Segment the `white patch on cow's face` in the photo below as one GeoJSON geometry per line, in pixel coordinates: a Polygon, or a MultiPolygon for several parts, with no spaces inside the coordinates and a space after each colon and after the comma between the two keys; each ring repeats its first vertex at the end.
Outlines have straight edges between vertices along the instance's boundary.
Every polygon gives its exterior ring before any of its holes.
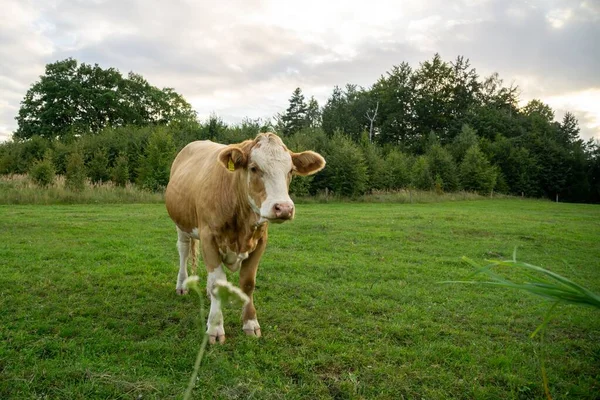
{"type": "Polygon", "coordinates": [[[260,212],[261,220],[281,221],[293,218],[293,203],[288,193],[289,184],[293,167],[291,156],[289,152],[278,137],[274,135],[266,135],[261,137],[251,152],[248,168],[249,201],[253,209],[260,212]],[[289,208],[290,212],[285,218],[279,218],[274,210],[276,205],[284,205],[289,208]]]}

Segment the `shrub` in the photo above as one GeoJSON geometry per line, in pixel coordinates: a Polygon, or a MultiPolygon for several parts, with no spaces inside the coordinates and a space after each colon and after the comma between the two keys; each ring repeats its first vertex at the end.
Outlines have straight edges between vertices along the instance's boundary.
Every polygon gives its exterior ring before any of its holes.
{"type": "Polygon", "coordinates": [[[406,154],[393,148],[387,155],[385,159],[386,181],[386,188],[394,190],[406,188],[411,184],[411,158],[406,154]]]}
{"type": "Polygon", "coordinates": [[[326,155],[327,165],[323,172],[319,177],[322,177],[326,187],[332,190],[335,194],[343,196],[352,197],[365,193],[367,189],[368,173],[360,147],[349,138],[341,133],[336,133],[331,140],[329,148],[326,155]]]}
{"type": "Polygon", "coordinates": [[[69,157],[73,151],[73,147],[62,142],[56,141],[53,144],[53,155],[52,160],[57,174],[62,175],[66,173],[67,166],[69,157]]]}
{"type": "Polygon", "coordinates": [[[381,190],[386,188],[387,182],[386,165],[385,160],[379,147],[371,143],[367,139],[362,141],[361,146],[366,166],[369,179],[368,182],[368,186],[369,190],[381,190]]]}
{"type": "Polygon", "coordinates": [[[94,184],[108,181],[109,179],[108,158],[106,152],[103,150],[98,150],[94,153],[93,157],[88,166],[88,175],[91,180],[94,184]]]}
{"type": "Polygon", "coordinates": [[[322,153],[327,146],[328,138],[324,131],[320,128],[310,128],[306,127],[285,139],[286,145],[292,150],[296,152],[310,150],[322,153]]]}
{"type": "Polygon", "coordinates": [[[484,154],[480,150],[478,145],[473,145],[466,153],[464,158],[460,166],[460,176],[462,187],[466,190],[475,191],[484,194],[489,194],[495,187],[497,175],[497,171],[495,167],[491,166],[484,154]]]}
{"type": "Polygon", "coordinates": [[[291,195],[298,196],[302,197],[310,195],[310,189],[312,181],[314,177],[312,176],[294,176],[290,184],[289,191],[291,195]]]}
{"type": "Polygon", "coordinates": [[[439,144],[433,144],[429,149],[427,153],[427,159],[431,175],[431,176],[435,177],[436,190],[440,190],[447,191],[455,191],[458,189],[459,183],[457,168],[450,152],[439,144]]]}
{"type": "Polygon", "coordinates": [[[77,151],[70,154],[67,158],[67,163],[65,177],[65,186],[70,189],[77,192],[83,191],[85,187],[86,175],[86,170],[84,162],[83,155],[77,151]]]}
{"type": "Polygon", "coordinates": [[[35,184],[41,187],[47,187],[53,183],[55,178],[55,170],[53,165],[50,151],[46,151],[44,158],[35,162],[34,163],[30,170],[30,176],[35,184]]]}
{"type": "Polygon", "coordinates": [[[462,161],[468,150],[470,148],[474,145],[478,144],[478,139],[477,132],[473,128],[466,124],[461,127],[462,128],[461,132],[455,137],[450,147],[455,160],[458,162],[462,161]]]}
{"type": "Polygon", "coordinates": [[[116,160],[115,165],[112,170],[112,180],[116,185],[124,188],[129,180],[129,170],[127,156],[122,154],[118,156],[116,160]]]}
{"type": "Polygon", "coordinates": [[[165,188],[168,183],[171,164],[175,156],[176,149],[171,136],[164,128],[159,128],[154,131],[150,137],[142,159],[138,177],[138,184],[147,189],[154,191],[159,191],[165,188]]]}
{"type": "Polygon", "coordinates": [[[19,154],[21,150],[22,144],[12,141],[7,141],[9,142],[0,143],[0,174],[10,174],[19,172],[19,154]]]}
{"type": "Polygon", "coordinates": [[[48,141],[37,135],[25,141],[21,142],[17,142],[18,146],[13,150],[18,151],[18,155],[12,168],[12,173],[24,173],[30,170],[36,161],[42,160],[49,147],[48,141]]]}
{"type": "Polygon", "coordinates": [[[411,172],[411,182],[412,186],[418,189],[424,190],[428,190],[432,189],[434,183],[431,174],[427,157],[425,156],[419,156],[416,160],[412,167],[411,172]]]}

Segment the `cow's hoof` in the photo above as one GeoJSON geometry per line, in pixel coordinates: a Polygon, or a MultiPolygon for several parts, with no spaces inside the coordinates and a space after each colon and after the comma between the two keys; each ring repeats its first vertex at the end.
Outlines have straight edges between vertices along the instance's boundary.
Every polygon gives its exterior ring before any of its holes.
{"type": "Polygon", "coordinates": [[[243,330],[247,336],[261,337],[261,331],[260,326],[257,320],[258,319],[251,319],[246,321],[245,321],[243,325],[243,330]]]}
{"type": "Polygon", "coordinates": [[[188,293],[188,289],[181,288],[177,288],[179,289],[176,289],[176,293],[179,295],[184,295],[188,293]]]}
{"type": "Polygon", "coordinates": [[[212,325],[211,325],[209,321],[206,334],[208,334],[210,344],[214,344],[218,342],[218,343],[223,344],[225,341],[225,333],[224,328],[222,322],[220,324],[212,325]]]}
{"type": "Polygon", "coordinates": [[[257,337],[261,337],[261,330],[258,326],[258,328],[250,329],[243,329],[243,330],[247,336],[257,337]]]}
{"type": "Polygon", "coordinates": [[[225,342],[225,336],[224,334],[222,335],[209,335],[209,344],[216,344],[217,342],[220,344],[224,344],[225,342]]]}

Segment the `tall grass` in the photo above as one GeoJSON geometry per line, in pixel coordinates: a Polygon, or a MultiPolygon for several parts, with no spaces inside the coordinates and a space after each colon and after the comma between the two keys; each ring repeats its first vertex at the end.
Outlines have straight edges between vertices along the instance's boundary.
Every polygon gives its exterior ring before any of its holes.
{"type": "MultiPolygon", "coordinates": [[[[240,289],[228,282],[223,280],[218,280],[215,284],[212,294],[224,303],[238,303],[244,306],[249,302],[248,296],[240,289]]],[[[194,368],[184,395],[184,400],[189,400],[196,385],[197,377],[209,338],[206,332],[203,335],[203,339],[197,353],[196,359],[194,364],[194,368]]],[[[184,283],[184,287],[187,287],[198,294],[200,301],[200,312],[199,316],[201,323],[205,322],[204,299],[202,291],[199,286],[199,278],[196,274],[187,278],[184,283]]]]}
{"type": "MultiPolygon", "coordinates": [[[[56,176],[54,183],[46,187],[37,186],[29,175],[0,175],[0,204],[66,204],[139,203],[160,203],[164,201],[164,196],[162,192],[152,192],[129,183],[123,187],[110,182],[94,184],[86,180],[83,190],[74,190],[65,184],[65,177],[61,175],[56,176]]],[[[469,200],[483,200],[491,198],[472,192],[462,192],[440,193],[435,191],[402,189],[393,191],[377,191],[354,198],[343,197],[322,192],[314,196],[297,197],[292,194],[294,201],[304,204],[317,203],[360,202],[365,203],[432,203],[469,200]]],[[[494,198],[507,198],[512,196],[494,194],[494,198]]]]}
{"type": "MultiPolygon", "coordinates": [[[[361,196],[357,201],[369,203],[428,203],[454,201],[473,200],[479,200],[492,198],[489,196],[483,196],[475,192],[462,191],[456,192],[437,192],[434,190],[412,190],[403,189],[395,191],[377,191],[361,196]]],[[[508,197],[504,195],[495,195],[495,198],[508,197]]]]}
{"type": "Polygon", "coordinates": [[[57,176],[53,184],[43,188],[37,185],[26,175],[0,176],[0,204],[73,204],[82,203],[86,204],[101,203],[159,203],[164,201],[163,193],[155,193],[141,189],[129,183],[124,187],[119,187],[111,182],[96,184],[92,184],[87,180],[82,191],[75,191],[66,187],[64,176],[57,176]]]}

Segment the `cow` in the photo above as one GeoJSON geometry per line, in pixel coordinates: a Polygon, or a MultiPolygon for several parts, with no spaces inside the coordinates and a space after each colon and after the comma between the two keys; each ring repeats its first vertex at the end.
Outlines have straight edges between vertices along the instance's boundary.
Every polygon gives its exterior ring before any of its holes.
{"type": "Polygon", "coordinates": [[[258,265],[267,243],[269,222],[280,223],[293,219],[295,215],[295,206],[288,193],[290,183],[293,175],[307,176],[324,169],[325,161],[321,155],[312,151],[296,153],[289,150],[275,133],[259,133],[255,139],[232,145],[217,144],[211,141],[196,141],[188,144],[177,155],[172,165],[165,197],[167,211],[176,226],[178,236],[179,268],[176,287],[177,294],[188,293],[184,283],[188,276],[187,267],[188,256],[192,255],[192,273],[195,274],[195,246],[198,240],[207,273],[207,292],[210,297],[210,310],[207,322],[207,332],[210,344],[225,342],[225,335],[220,300],[213,294],[216,281],[227,280],[224,267],[233,272],[239,271],[239,286],[249,298],[242,311],[242,329],[247,335],[261,337],[261,331],[253,301],[253,293],[258,265]]]}

